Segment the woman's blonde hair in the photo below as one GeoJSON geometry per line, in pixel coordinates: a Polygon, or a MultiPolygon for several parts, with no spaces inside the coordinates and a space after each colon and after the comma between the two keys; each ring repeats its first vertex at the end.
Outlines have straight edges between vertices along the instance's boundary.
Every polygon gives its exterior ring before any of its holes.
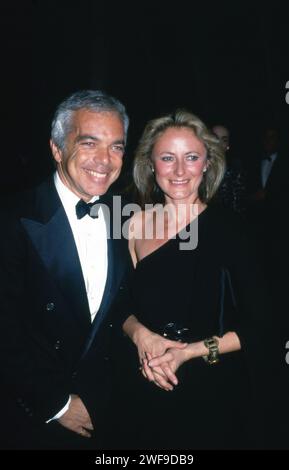
{"type": "Polygon", "coordinates": [[[153,147],[160,136],[169,128],[185,128],[190,129],[205,146],[207,151],[207,169],[200,184],[198,191],[200,200],[205,203],[211,199],[217,190],[222,180],[225,169],[225,160],[224,153],[217,138],[210,132],[202,121],[195,115],[185,110],[177,110],[177,111],[159,118],[149,121],[145,128],[137,148],[135,155],[133,173],[134,181],[139,193],[139,197],[141,205],[152,203],[160,203],[164,204],[164,194],[156,183],[152,169],[152,162],[151,158],[153,147]]]}

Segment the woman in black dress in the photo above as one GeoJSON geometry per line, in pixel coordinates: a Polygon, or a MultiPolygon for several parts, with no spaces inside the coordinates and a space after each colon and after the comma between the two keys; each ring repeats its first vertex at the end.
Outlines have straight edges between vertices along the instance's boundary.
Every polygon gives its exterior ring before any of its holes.
{"type": "MultiPolygon", "coordinates": [[[[207,205],[220,184],[224,171],[224,156],[217,140],[197,117],[186,111],[177,112],[152,121],[147,125],[136,153],[134,176],[145,210],[135,214],[130,225],[130,250],[136,268],[132,291],[135,307],[135,315],[131,315],[123,325],[128,358],[122,360],[126,368],[123,394],[118,390],[124,412],[125,425],[121,433],[124,447],[143,449],[223,449],[261,447],[262,396],[269,380],[264,373],[264,344],[267,348],[266,367],[269,371],[270,355],[268,341],[270,327],[266,311],[261,273],[258,268],[252,248],[239,221],[222,209],[207,205]]],[[[123,380],[123,372],[120,367],[119,372],[123,380]]]]}

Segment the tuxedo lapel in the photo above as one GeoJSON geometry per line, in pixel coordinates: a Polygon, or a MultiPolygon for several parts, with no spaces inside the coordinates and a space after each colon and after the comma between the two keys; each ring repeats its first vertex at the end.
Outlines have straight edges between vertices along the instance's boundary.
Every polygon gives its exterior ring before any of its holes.
{"type": "Polygon", "coordinates": [[[106,206],[109,210],[104,210],[104,215],[108,234],[110,234],[107,241],[108,265],[107,279],[104,292],[100,306],[93,322],[90,336],[84,349],[83,356],[87,353],[109,310],[116,295],[117,294],[122,277],[125,263],[122,259],[123,256],[121,247],[122,241],[117,239],[117,240],[112,239],[113,229],[112,225],[113,217],[111,205],[106,200],[106,206]]]}
{"type": "Polygon", "coordinates": [[[33,210],[26,216],[21,218],[21,222],[40,258],[67,302],[72,313],[78,322],[90,332],[83,354],[83,357],[90,347],[108,312],[119,288],[125,264],[122,240],[112,240],[112,207],[110,198],[105,200],[104,213],[108,236],[107,244],[108,260],[108,266],[106,283],[101,303],[91,328],[91,320],[84,280],[76,246],[71,228],[64,209],[59,198],[54,185],[50,183],[43,186],[36,195],[33,210]]]}
{"type": "Polygon", "coordinates": [[[80,263],[72,232],[69,223],[62,205],[60,204],[53,215],[48,222],[43,223],[27,218],[21,218],[22,224],[33,244],[38,254],[62,293],[65,299],[70,305],[71,311],[82,324],[90,325],[90,318],[88,302],[80,263]]]}
{"type": "Polygon", "coordinates": [[[93,328],[95,334],[99,327],[111,305],[119,286],[125,264],[121,259],[122,253],[121,247],[122,241],[119,239],[113,240],[113,218],[112,197],[107,196],[104,199],[105,205],[103,210],[106,226],[107,233],[108,235],[107,240],[108,268],[106,284],[101,304],[94,321],[93,328]]]}

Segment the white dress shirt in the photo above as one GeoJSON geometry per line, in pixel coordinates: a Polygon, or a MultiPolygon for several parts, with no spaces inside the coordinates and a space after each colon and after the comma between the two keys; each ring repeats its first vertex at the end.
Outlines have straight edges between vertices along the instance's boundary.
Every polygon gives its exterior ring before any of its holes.
{"type": "MultiPolygon", "coordinates": [[[[92,322],[101,304],[106,282],[108,265],[107,248],[107,230],[103,212],[101,207],[98,212],[98,218],[93,218],[86,214],[82,219],[77,219],[75,207],[80,198],[69,190],[62,182],[57,171],[54,176],[55,185],[68,219],[74,238],[80,262],[85,285],[91,318],[92,322]]],[[[46,421],[48,423],[52,420],[58,419],[68,410],[71,400],[71,396],[65,406],[52,418],[46,421]]],[[[88,202],[93,202],[100,197],[95,196],[88,202]]]]}
{"type": "Polygon", "coordinates": [[[270,174],[274,163],[277,157],[277,153],[273,153],[269,158],[270,159],[263,159],[261,163],[261,178],[262,188],[264,189],[266,185],[270,174]]]}
{"type": "MultiPolygon", "coordinates": [[[[79,198],[63,184],[57,172],[56,171],[54,182],[69,221],[73,234],[76,245],[84,279],[91,317],[92,322],[101,304],[107,276],[108,259],[107,261],[107,231],[103,212],[101,208],[98,213],[98,218],[93,218],[86,214],[82,219],[77,219],[75,208],[79,198]]],[[[88,202],[93,202],[99,198],[95,196],[88,202]]]]}

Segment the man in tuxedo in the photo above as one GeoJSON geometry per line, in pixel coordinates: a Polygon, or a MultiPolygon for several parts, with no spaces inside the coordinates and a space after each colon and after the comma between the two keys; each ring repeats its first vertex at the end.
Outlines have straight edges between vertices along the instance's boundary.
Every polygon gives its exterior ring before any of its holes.
{"type": "Polygon", "coordinates": [[[286,224],[286,217],[289,199],[288,188],[289,158],[288,150],[280,138],[278,128],[271,126],[265,128],[262,134],[262,143],[261,154],[255,166],[251,165],[251,171],[247,173],[251,176],[250,187],[250,194],[248,208],[248,219],[262,249],[264,268],[269,284],[269,289],[271,293],[275,312],[275,322],[279,330],[280,343],[283,349],[282,354],[289,338],[288,301],[287,291],[289,276],[288,224],[286,224]]]}
{"type": "Polygon", "coordinates": [[[126,240],[112,239],[110,232],[113,223],[111,198],[107,194],[109,187],[119,176],[123,160],[128,123],[128,119],[124,106],[116,99],[100,91],[83,90],[70,96],[58,106],[52,123],[51,149],[56,166],[55,174],[39,186],[18,199],[13,209],[4,212],[1,240],[1,280],[0,357],[2,410],[0,424],[0,447],[16,449],[73,449],[100,448],[109,425],[106,418],[110,387],[110,349],[114,330],[120,329],[124,318],[130,314],[126,287],[131,270],[126,240]]]}
{"type": "Polygon", "coordinates": [[[262,144],[262,151],[260,157],[257,161],[255,166],[250,165],[250,170],[248,170],[249,180],[250,201],[258,208],[267,207],[268,202],[270,209],[273,204],[277,207],[284,202],[283,201],[287,185],[284,186],[287,177],[288,163],[286,152],[281,148],[277,129],[272,127],[273,128],[267,128],[264,132],[262,144]]]}

